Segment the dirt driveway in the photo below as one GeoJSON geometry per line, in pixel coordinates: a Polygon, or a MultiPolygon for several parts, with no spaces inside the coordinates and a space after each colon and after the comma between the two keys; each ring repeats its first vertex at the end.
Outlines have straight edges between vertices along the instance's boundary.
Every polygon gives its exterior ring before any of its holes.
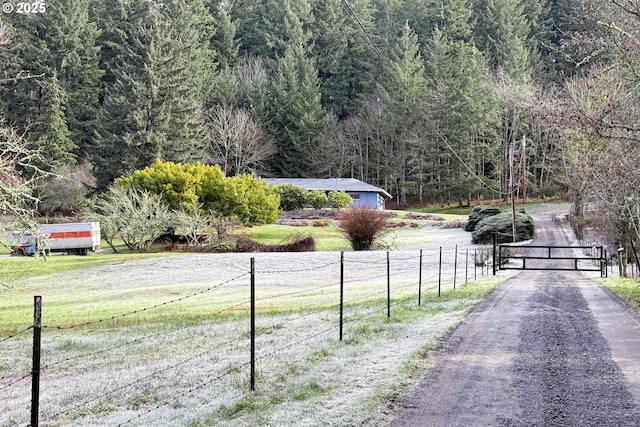
{"type": "MultiPolygon", "coordinates": [[[[398,402],[394,411],[393,426],[640,426],[640,317],[603,287],[578,272],[524,271],[505,282],[490,299],[478,306],[471,314],[431,355],[433,366],[413,395],[398,402]]],[[[537,226],[535,245],[568,245],[567,239],[549,214],[534,216],[537,226]]]]}

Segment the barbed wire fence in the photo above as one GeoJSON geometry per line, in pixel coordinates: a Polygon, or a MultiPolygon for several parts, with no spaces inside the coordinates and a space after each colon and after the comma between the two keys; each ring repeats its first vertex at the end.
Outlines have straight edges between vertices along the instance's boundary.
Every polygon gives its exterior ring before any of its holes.
{"type": "Polygon", "coordinates": [[[5,420],[0,414],[0,424],[37,426],[41,422],[54,424],[66,419],[91,419],[105,413],[117,413],[111,424],[122,426],[144,421],[147,416],[182,404],[190,399],[207,400],[210,405],[221,406],[254,390],[257,384],[272,383],[297,362],[319,357],[326,342],[354,339],[376,319],[391,319],[395,309],[404,305],[421,306],[427,293],[434,298],[469,281],[488,274],[492,257],[482,253],[486,248],[460,250],[457,246],[451,249],[408,251],[341,252],[338,259],[281,268],[255,264],[255,257],[244,269],[234,266],[235,276],[198,291],[147,306],[98,319],[66,325],[41,324],[47,297],[34,296],[34,323],[0,339],[4,352],[13,350],[17,362],[12,366],[0,366],[0,400],[18,407],[8,411],[5,420]],[[182,318],[177,313],[174,321],[162,326],[155,325],[154,314],[168,309],[181,314],[181,304],[194,299],[202,306],[212,306],[205,314],[209,320],[182,318]],[[169,396],[161,390],[170,384],[173,391],[169,396]],[[31,352],[28,347],[30,331],[33,335],[31,352]]]}

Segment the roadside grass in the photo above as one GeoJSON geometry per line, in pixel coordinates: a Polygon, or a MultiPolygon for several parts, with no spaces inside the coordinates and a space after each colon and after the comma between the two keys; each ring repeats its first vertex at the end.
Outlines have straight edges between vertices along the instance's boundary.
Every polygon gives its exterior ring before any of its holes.
{"type": "Polygon", "coordinates": [[[467,216],[470,214],[473,207],[461,207],[456,204],[453,205],[449,204],[445,205],[433,204],[429,204],[413,209],[415,212],[424,213],[428,213],[436,215],[440,215],[467,216]]]}
{"type": "MultiPolygon", "coordinates": [[[[501,200],[487,200],[483,201],[474,201],[472,207],[461,207],[457,204],[448,204],[444,205],[438,204],[429,204],[413,209],[417,212],[434,214],[444,216],[444,215],[463,216],[466,218],[471,212],[474,206],[485,205],[497,206],[503,210],[510,208],[510,202],[501,200]]],[[[563,203],[562,197],[554,197],[552,198],[537,199],[529,198],[526,204],[522,204],[520,200],[516,200],[517,209],[525,208],[525,211],[536,210],[537,208],[547,206],[551,203],[563,203]]]]}
{"type": "Polygon", "coordinates": [[[604,285],[618,296],[629,304],[636,312],[640,312],[640,285],[637,279],[627,278],[608,278],[603,280],[604,285]]]}

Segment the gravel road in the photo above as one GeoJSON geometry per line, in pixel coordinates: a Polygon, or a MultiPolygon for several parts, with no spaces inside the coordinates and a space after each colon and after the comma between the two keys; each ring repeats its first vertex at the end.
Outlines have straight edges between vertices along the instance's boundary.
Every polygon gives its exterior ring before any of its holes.
{"type": "MultiPolygon", "coordinates": [[[[524,271],[505,282],[490,299],[476,307],[469,317],[429,356],[433,366],[413,394],[398,401],[394,410],[393,426],[640,426],[640,373],[637,367],[640,360],[640,317],[607,290],[579,272],[540,271],[524,271]]],[[[537,228],[534,245],[568,245],[567,238],[550,214],[533,215],[537,228]]]]}

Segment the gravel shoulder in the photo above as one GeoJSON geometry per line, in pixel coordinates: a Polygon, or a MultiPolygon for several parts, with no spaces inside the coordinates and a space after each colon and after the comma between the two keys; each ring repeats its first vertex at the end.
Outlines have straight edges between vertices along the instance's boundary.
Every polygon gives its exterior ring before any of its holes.
{"type": "MultiPolygon", "coordinates": [[[[640,374],[637,367],[640,357],[640,317],[612,294],[585,275],[575,272],[523,271],[500,286],[489,300],[477,306],[468,318],[430,355],[434,368],[429,371],[412,395],[400,400],[394,408],[392,426],[466,426],[475,425],[498,426],[640,426],[640,374]]],[[[557,223],[552,220],[554,212],[534,213],[537,229],[534,243],[541,245],[568,245],[567,239],[557,223]]]]}

